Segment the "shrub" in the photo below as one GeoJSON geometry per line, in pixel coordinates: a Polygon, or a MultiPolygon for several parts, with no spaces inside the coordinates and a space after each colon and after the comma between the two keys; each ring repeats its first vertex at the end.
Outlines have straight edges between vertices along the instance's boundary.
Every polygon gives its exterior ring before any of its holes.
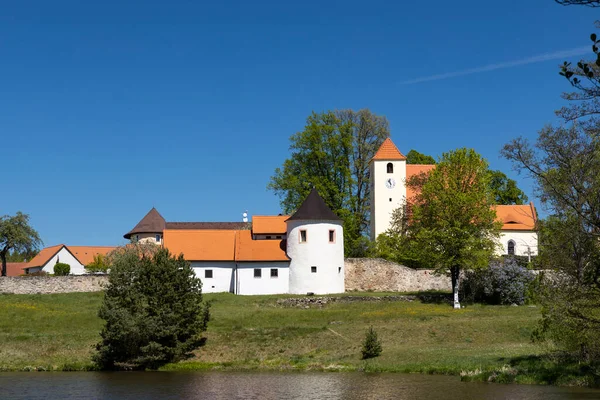
{"type": "Polygon", "coordinates": [[[65,263],[56,263],[54,267],[54,275],[59,276],[66,276],[70,274],[70,265],[65,263]]]}
{"type": "Polygon", "coordinates": [[[380,355],[382,351],[382,347],[377,335],[375,331],[372,326],[367,330],[363,344],[362,351],[362,359],[367,359],[376,357],[380,355]]]}
{"type": "Polygon", "coordinates": [[[93,261],[84,267],[88,273],[107,273],[109,266],[105,259],[104,255],[100,254],[98,254],[93,257],[93,261]]]}
{"type": "Polygon", "coordinates": [[[511,258],[504,258],[504,259],[492,261],[487,269],[466,271],[462,280],[461,289],[463,298],[475,302],[481,302],[489,304],[522,304],[526,301],[526,296],[529,290],[529,285],[535,280],[535,275],[525,267],[518,265],[517,261],[511,258]]]}
{"type": "Polygon", "coordinates": [[[156,369],[167,363],[174,362],[190,357],[195,349],[201,346],[206,340],[200,336],[206,328],[210,313],[207,305],[202,303],[201,281],[196,276],[189,262],[185,261],[182,255],[176,258],[170,254],[168,250],[157,246],[149,247],[142,244],[130,244],[113,253],[110,258],[111,271],[103,302],[98,315],[106,322],[101,333],[102,341],[95,346],[97,351],[92,359],[102,369],[156,369]]]}

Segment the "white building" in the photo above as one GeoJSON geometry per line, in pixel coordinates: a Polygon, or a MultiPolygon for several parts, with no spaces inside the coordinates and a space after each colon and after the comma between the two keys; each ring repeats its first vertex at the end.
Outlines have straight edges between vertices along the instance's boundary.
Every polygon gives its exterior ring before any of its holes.
{"type": "Polygon", "coordinates": [[[80,275],[86,273],[85,266],[92,262],[96,255],[106,255],[116,247],[102,246],[68,246],[61,244],[55,246],[47,247],[41,250],[31,261],[27,262],[25,267],[23,268],[26,274],[29,274],[41,271],[52,274],[54,273],[54,266],[58,263],[64,263],[70,265],[70,275],[80,275]]]}
{"type": "MultiPolygon", "coordinates": [[[[407,199],[411,199],[415,194],[406,185],[406,181],[413,176],[431,171],[436,165],[411,165],[406,163],[406,157],[399,151],[390,138],[387,138],[373,157],[370,164],[371,182],[371,235],[373,240],[390,228],[392,212],[401,206],[407,199]]],[[[538,237],[536,229],[537,217],[533,203],[526,205],[497,205],[495,208],[498,220],[503,223],[500,240],[497,249],[497,255],[504,255],[535,256],[538,252],[538,237]]]]}
{"type": "Polygon", "coordinates": [[[298,293],[303,294],[311,292],[316,294],[341,293],[345,291],[344,280],[344,254],[343,231],[341,220],[327,206],[314,188],[293,216],[253,216],[252,223],[222,222],[166,222],[154,207],[124,238],[165,245],[173,254],[182,254],[191,264],[197,276],[203,281],[203,292],[228,292],[245,295],[298,293]]]}

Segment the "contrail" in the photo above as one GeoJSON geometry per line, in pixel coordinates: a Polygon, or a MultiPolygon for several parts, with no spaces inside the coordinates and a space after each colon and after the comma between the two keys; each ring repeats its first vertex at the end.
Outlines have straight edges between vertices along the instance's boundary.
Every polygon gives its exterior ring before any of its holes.
{"type": "Polygon", "coordinates": [[[438,80],[474,74],[484,72],[530,64],[552,60],[561,59],[591,53],[591,49],[589,45],[568,50],[564,50],[552,52],[534,56],[519,60],[491,64],[479,67],[452,72],[427,76],[400,82],[400,85],[406,85],[438,80]]]}

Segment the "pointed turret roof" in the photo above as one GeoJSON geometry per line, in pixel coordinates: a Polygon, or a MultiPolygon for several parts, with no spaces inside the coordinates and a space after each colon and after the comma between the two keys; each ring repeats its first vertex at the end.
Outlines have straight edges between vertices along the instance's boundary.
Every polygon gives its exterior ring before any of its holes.
{"type": "Polygon", "coordinates": [[[295,213],[285,221],[296,220],[322,220],[337,221],[341,220],[326,204],[322,198],[318,193],[314,187],[310,193],[295,213]]]}
{"type": "Polygon", "coordinates": [[[129,239],[131,238],[131,235],[139,233],[162,233],[166,226],[166,221],[157,210],[153,207],[142,219],[132,230],[124,235],[124,238],[129,239]]]}
{"type": "Polygon", "coordinates": [[[406,156],[403,155],[388,136],[382,144],[376,153],[373,157],[371,161],[378,160],[406,160],[406,156]]]}

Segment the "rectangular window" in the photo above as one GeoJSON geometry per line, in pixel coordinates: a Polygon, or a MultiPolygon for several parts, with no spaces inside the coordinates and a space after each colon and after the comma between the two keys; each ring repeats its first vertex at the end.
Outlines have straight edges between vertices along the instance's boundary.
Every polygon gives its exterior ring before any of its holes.
{"type": "Polygon", "coordinates": [[[213,278],[213,270],[205,270],[205,278],[213,278]]]}
{"type": "Polygon", "coordinates": [[[273,237],[270,236],[266,236],[266,239],[270,239],[273,237]]]}
{"type": "Polygon", "coordinates": [[[338,273],[341,273],[342,267],[338,267],[338,273]]]}
{"type": "Polygon", "coordinates": [[[276,236],[276,239],[282,239],[282,236],[276,236]]]}
{"type": "Polygon", "coordinates": [[[278,269],[270,269],[270,274],[271,278],[277,278],[278,276],[278,269]]]}
{"type": "Polygon", "coordinates": [[[161,239],[160,235],[158,233],[156,236],[155,234],[155,239],[157,243],[159,243],[161,239]]]}
{"type": "Polygon", "coordinates": [[[392,202],[392,198],[389,198],[389,202],[392,202]]]}
{"type": "Polygon", "coordinates": [[[311,266],[311,273],[317,273],[317,267],[315,266],[311,266]]]}
{"type": "Polygon", "coordinates": [[[307,241],[307,234],[306,230],[300,230],[300,242],[303,243],[307,241]]]}
{"type": "Polygon", "coordinates": [[[335,230],[329,230],[329,242],[331,243],[335,243],[335,230]]]}
{"type": "Polygon", "coordinates": [[[261,278],[262,274],[262,270],[259,268],[255,268],[254,271],[254,278],[261,278]]]}

